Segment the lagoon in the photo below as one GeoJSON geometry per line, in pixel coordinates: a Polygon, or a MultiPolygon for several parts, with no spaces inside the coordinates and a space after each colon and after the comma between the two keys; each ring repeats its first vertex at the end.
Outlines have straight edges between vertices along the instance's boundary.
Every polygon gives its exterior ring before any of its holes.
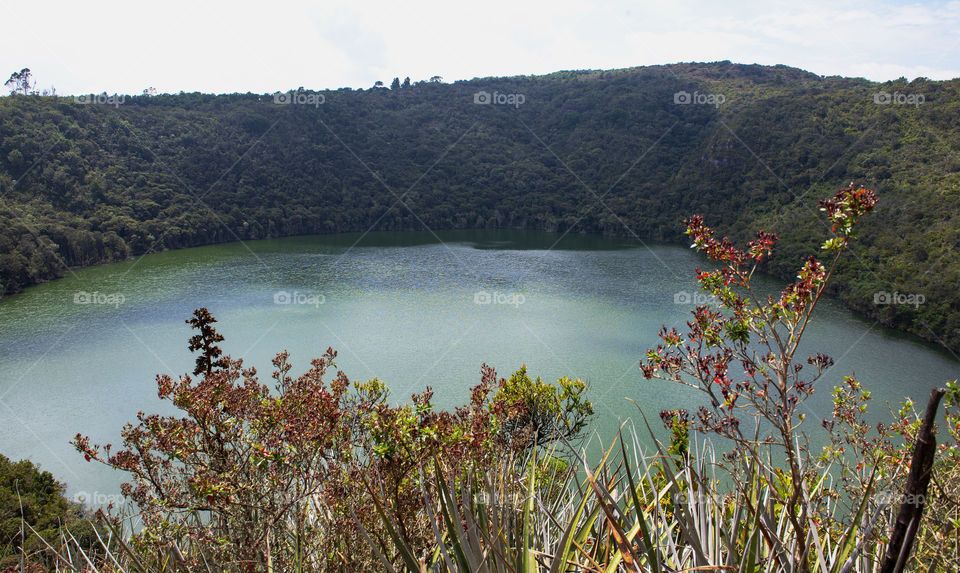
{"type": "MultiPolygon", "coordinates": [[[[102,503],[116,499],[123,476],[84,461],[67,442],[79,431],[97,442],[118,444],[122,424],[136,420],[137,411],[174,413],[156,397],[156,374],[182,375],[193,370],[194,357],[187,349],[187,319],[195,308],[207,307],[217,319],[225,353],[257,367],[262,381],[269,381],[272,356],[286,348],[298,374],[329,346],[340,352],[336,364],[355,382],[378,377],[389,385],[394,401],[408,401],[411,394],[432,386],[438,406],[449,407],[464,403],[484,361],[505,377],[525,363],[531,374],[551,381],[563,376],[584,378],[597,411],[596,432],[607,442],[621,420],[638,415],[638,404],[653,423],[662,408],[695,407],[696,396],[672,384],[644,380],[637,365],[663,324],[682,329],[699,296],[693,270],[706,261],[688,248],[601,237],[520,231],[460,231],[437,233],[373,233],[299,237],[217,245],[153,254],[126,262],[78,270],[61,280],[37,286],[0,302],[0,452],[12,459],[30,458],[69,486],[67,494],[102,503]]],[[[862,318],[834,300],[825,300],[805,337],[805,354],[825,352],[836,360],[807,404],[812,431],[831,410],[829,390],[852,372],[873,392],[872,412],[878,419],[907,395],[924,404],[930,389],[958,376],[960,364],[951,354],[862,318]]],[[[764,277],[764,287],[774,289],[778,282],[764,277]]]]}

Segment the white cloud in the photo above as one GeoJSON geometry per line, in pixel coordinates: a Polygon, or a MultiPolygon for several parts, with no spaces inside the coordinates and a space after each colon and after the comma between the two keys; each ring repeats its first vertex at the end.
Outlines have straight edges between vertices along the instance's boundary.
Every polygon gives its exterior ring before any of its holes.
{"type": "Polygon", "coordinates": [[[960,1],[914,3],[813,0],[807,3],[751,0],[718,4],[678,0],[672,3],[622,0],[597,4],[567,0],[444,2],[413,0],[406,2],[331,0],[321,3],[299,0],[244,5],[224,0],[195,1],[173,0],[164,3],[12,2],[0,0],[0,16],[8,25],[0,38],[0,74],[30,67],[41,88],[54,84],[61,93],[117,92],[134,94],[151,85],[162,91],[269,92],[303,86],[310,88],[369,87],[374,81],[409,76],[415,81],[441,74],[447,81],[481,76],[544,73],[563,69],[612,68],[686,61],[730,60],[743,63],[786,64],[822,74],[861,76],[876,80],[923,76],[944,79],[960,76],[960,1]]]}

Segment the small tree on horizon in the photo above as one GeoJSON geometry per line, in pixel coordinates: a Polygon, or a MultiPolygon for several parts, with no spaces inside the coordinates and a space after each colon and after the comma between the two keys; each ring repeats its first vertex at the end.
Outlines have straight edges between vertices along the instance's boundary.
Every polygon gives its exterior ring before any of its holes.
{"type": "Polygon", "coordinates": [[[28,68],[23,68],[18,72],[14,72],[6,82],[4,85],[10,87],[11,85],[11,96],[19,93],[23,95],[28,95],[31,91],[32,87],[31,80],[31,70],[28,68]]]}

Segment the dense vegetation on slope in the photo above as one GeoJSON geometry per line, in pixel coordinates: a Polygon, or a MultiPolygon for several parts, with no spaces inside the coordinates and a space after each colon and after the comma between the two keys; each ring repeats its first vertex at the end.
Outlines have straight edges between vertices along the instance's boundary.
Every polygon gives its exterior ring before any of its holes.
{"type": "Polygon", "coordinates": [[[449,84],[423,82],[396,89],[303,92],[323,104],[274,104],[274,96],[185,94],[118,98],[119,105],[78,104],[73,98],[14,96],[0,100],[0,293],[14,293],[26,286],[63,275],[65,268],[121,259],[146,252],[232,240],[347,231],[473,228],[515,228],[612,234],[669,241],[681,238],[683,216],[699,212],[736,240],[745,240],[744,229],[762,228],[781,234],[780,252],[766,268],[781,276],[791,275],[800,254],[814,250],[824,229],[816,214],[816,198],[852,180],[877,190],[883,200],[841,269],[834,292],[850,305],[883,322],[955,349],[960,348],[960,251],[960,226],[952,219],[960,210],[960,80],[875,83],[860,79],[823,77],[787,67],[747,66],[721,62],[603,71],[563,72],[537,77],[487,78],[449,84]],[[474,94],[482,90],[495,95],[522,94],[522,105],[476,104],[474,94]],[[877,292],[923,295],[924,304],[875,304],[877,292]],[[722,105],[674,103],[678,91],[703,101],[723,99],[722,105]],[[894,101],[877,104],[881,91],[894,101]]]}
{"type": "Polygon", "coordinates": [[[89,548],[97,537],[89,520],[89,515],[79,504],[70,502],[63,495],[65,488],[50,472],[42,471],[29,460],[14,462],[0,454],[0,568],[7,570],[21,562],[23,554],[30,555],[41,552],[47,543],[54,543],[63,535],[73,536],[81,547],[89,548]]]}

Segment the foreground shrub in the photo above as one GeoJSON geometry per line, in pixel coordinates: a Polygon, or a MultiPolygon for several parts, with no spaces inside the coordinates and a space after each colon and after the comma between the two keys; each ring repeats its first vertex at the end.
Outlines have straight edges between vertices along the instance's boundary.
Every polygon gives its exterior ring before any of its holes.
{"type": "MultiPolygon", "coordinates": [[[[697,306],[685,333],[664,327],[660,332],[661,344],[648,352],[641,366],[646,378],[658,378],[694,388],[703,394],[707,404],[699,407],[691,425],[698,433],[717,435],[733,446],[719,460],[745,512],[745,518],[757,522],[757,552],[782,571],[878,570],[884,560],[897,560],[901,545],[891,547],[892,555],[885,555],[885,542],[901,506],[914,505],[911,520],[922,514],[927,477],[912,485],[919,489],[901,500],[894,492],[901,491],[909,470],[910,453],[918,439],[921,418],[906,404],[893,424],[872,426],[864,420],[869,394],[854,377],[844,377],[844,385],[835,390],[833,416],[820,421],[830,436],[830,443],[821,453],[809,448],[810,436],[802,427],[806,416],[802,406],[833,359],[820,352],[801,361],[796,355],[802,338],[840,260],[855,235],[860,219],[877,205],[874,191],[851,185],[819,204],[831,223],[831,235],[822,245],[825,262],[812,255],[803,261],[795,282],[787,285],[778,296],[761,297],[751,282],[762,261],[771,255],[778,236],[760,231],[744,251],[715,235],[699,216],[689,219],[687,232],[693,239],[693,245],[720,266],[714,270],[697,271],[702,291],[711,294],[719,307],[697,306]],[[769,509],[756,499],[761,491],[771,499],[769,509]]],[[[678,412],[661,413],[672,430],[678,412]]]]}
{"type": "Polygon", "coordinates": [[[495,370],[483,365],[480,383],[471,390],[469,403],[451,412],[435,409],[430,388],[405,405],[390,405],[388,388],[377,379],[354,385],[335,365],[336,353],[330,348],[302,375],[293,379],[288,354],[282,351],[273,361],[273,389],[259,382],[256,370],[223,354],[218,345],[222,340],[207,309],[199,309],[188,323],[199,332],[190,339],[190,349],[198,352],[194,377],[157,376],[158,395],[184,413],[181,417],[138,414],[138,425],[129,424],[122,430],[124,449],[114,452],[111,445],[95,446],[78,433],[74,445],[90,460],[97,460],[132,476],[121,491],[139,507],[143,529],[133,537],[133,550],[188,567],[208,566],[244,569],[315,570],[326,567],[358,568],[370,565],[373,554],[365,549],[365,538],[388,539],[392,533],[421,558],[435,550],[434,533],[423,513],[422,495],[437,487],[430,462],[442,456],[445,471],[476,472],[497,460],[508,459],[553,436],[571,440],[582,430],[592,412],[581,381],[561,380],[558,387],[529,379],[524,368],[508,380],[498,379],[495,370]],[[378,497],[379,505],[370,504],[370,495],[378,497]]]}

